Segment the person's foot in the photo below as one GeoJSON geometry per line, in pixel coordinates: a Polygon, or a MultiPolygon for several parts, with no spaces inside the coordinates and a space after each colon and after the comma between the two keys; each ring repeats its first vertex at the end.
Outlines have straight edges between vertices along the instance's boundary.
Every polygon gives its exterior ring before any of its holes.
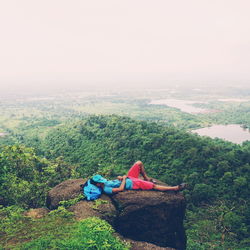
{"type": "Polygon", "coordinates": [[[156,184],[156,180],[155,180],[152,178],[144,178],[145,181],[148,181],[153,183],[156,184]]]}
{"type": "Polygon", "coordinates": [[[150,182],[151,182],[155,184],[158,182],[152,178],[150,178],[150,182]]]}
{"type": "Polygon", "coordinates": [[[182,184],[178,185],[178,190],[176,191],[181,191],[185,189],[186,187],[187,189],[188,184],[186,183],[180,183],[182,184]]]}

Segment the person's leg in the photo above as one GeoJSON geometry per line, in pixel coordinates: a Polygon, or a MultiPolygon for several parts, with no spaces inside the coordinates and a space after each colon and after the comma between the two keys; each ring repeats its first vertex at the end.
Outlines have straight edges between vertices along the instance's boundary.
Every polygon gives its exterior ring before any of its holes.
{"type": "Polygon", "coordinates": [[[142,178],[146,181],[152,181],[152,178],[149,178],[146,173],[143,163],[140,161],[139,160],[140,170],[140,174],[144,177],[142,178]]]}
{"type": "Polygon", "coordinates": [[[154,185],[153,188],[154,190],[163,191],[172,191],[170,190],[175,191],[180,191],[186,188],[187,186],[187,184],[183,183],[182,184],[175,186],[168,186],[154,185]]]}
{"type": "Polygon", "coordinates": [[[154,183],[140,179],[131,177],[129,177],[132,181],[133,182],[133,186],[132,189],[150,190],[152,190],[154,186],[154,183]]]}
{"type": "Polygon", "coordinates": [[[140,174],[141,168],[139,162],[139,161],[135,163],[130,169],[127,174],[128,177],[138,178],[140,174]]]}
{"type": "Polygon", "coordinates": [[[144,180],[147,181],[152,181],[152,179],[147,176],[143,163],[141,161],[137,161],[130,169],[131,170],[129,170],[127,175],[135,178],[138,178],[140,174],[142,175],[144,180]]]}
{"type": "Polygon", "coordinates": [[[186,188],[187,186],[187,184],[185,183],[179,184],[181,185],[173,186],[166,186],[158,185],[148,181],[144,181],[144,180],[132,177],[128,177],[132,180],[133,184],[132,190],[133,189],[150,190],[167,191],[180,191],[186,188]]]}

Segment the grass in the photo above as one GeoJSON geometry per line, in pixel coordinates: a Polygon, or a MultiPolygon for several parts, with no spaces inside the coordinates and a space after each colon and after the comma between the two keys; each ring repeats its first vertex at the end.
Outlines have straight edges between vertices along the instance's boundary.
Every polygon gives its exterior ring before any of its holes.
{"type": "Polygon", "coordinates": [[[72,216],[66,216],[62,214],[52,215],[53,216],[48,215],[43,218],[39,219],[34,219],[27,217],[23,215],[23,210],[16,207],[11,207],[9,208],[2,208],[0,214],[1,220],[2,222],[0,228],[0,245],[5,249],[12,249],[16,246],[28,241],[36,239],[40,237],[65,238],[69,237],[72,231],[75,227],[76,223],[72,216]]]}
{"type": "Polygon", "coordinates": [[[75,250],[86,249],[107,250],[111,249],[116,250],[127,250],[131,247],[126,243],[122,241],[117,237],[113,235],[115,231],[107,222],[96,217],[90,217],[81,221],[77,221],[73,218],[72,213],[67,211],[62,205],[60,209],[54,210],[44,217],[39,219],[33,219],[23,215],[24,210],[14,206],[11,207],[3,208],[0,209],[0,218],[2,222],[0,226],[0,249],[20,249],[24,250],[33,249],[39,250],[50,249],[70,249],[75,250]]]}

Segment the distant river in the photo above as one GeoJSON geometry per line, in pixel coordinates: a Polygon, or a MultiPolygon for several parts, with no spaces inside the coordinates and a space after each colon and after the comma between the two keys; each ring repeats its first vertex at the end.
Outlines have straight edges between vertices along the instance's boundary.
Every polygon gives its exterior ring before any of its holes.
{"type": "Polygon", "coordinates": [[[158,100],[152,100],[149,104],[161,105],[165,105],[171,107],[177,108],[184,112],[193,114],[204,113],[215,112],[212,110],[210,110],[196,107],[192,106],[193,104],[198,103],[204,103],[206,102],[196,101],[183,100],[175,99],[162,99],[158,100]]]}
{"type": "Polygon", "coordinates": [[[250,133],[249,129],[243,129],[240,125],[234,124],[230,124],[232,125],[214,125],[210,127],[193,130],[191,131],[194,133],[196,133],[202,136],[208,136],[212,138],[218,138],[233,142],[234,143],[241,144],[243,141],[250,140],[250,133]]]}

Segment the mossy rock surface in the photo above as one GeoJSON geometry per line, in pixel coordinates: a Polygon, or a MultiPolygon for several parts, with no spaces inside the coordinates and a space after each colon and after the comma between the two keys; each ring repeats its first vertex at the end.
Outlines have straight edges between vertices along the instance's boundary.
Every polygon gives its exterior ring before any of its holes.
{"type": "Polygon", "coordinates": [[[103,198],[96,201],[90,202],[85,200],[81,201],[74,205],[69,208],[70,211],[73,212],[77,220],[81,220],[90,217],[94,216],[98,217],[107,221],[111,224],[113,225],[117,214],[116,212],[116,208],[108,197],[101,197],[103,198]]]}
{"type": "Polygon", "coordinates": [[[73,199],[79,196],[82,192],[80,185],[85,183],[86,181],[87,180],[80,178],[82,179],[70,179],[63,182],[57,185],[48,192],[46,203],[48,208],[51,209],[55,209],[59,206],[59,202],[61,201],[73,199]]]}

